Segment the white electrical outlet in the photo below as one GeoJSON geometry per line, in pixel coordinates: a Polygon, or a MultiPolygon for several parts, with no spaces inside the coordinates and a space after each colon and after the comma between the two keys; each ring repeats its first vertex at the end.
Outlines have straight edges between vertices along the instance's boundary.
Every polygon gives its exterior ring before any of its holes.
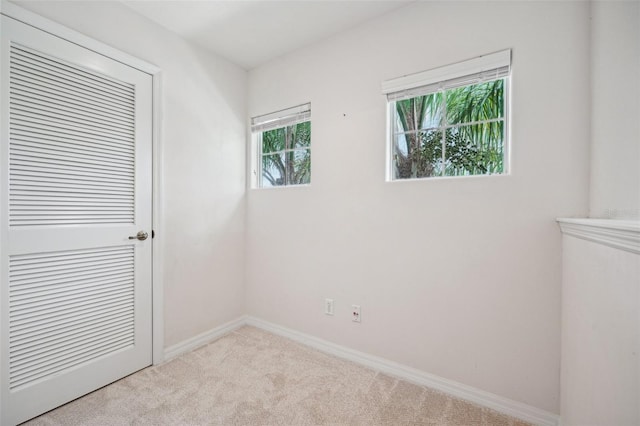
{"type": "Polygon", "coordinates": [[[355,322],[361,322],[361,310],[360,305],[352,305],[352,321],[355,322]]]}
{"type": "Polygon", "coordinates": [[[332,299],[327,298],[326,300],[325,298],[325,314],[328,315],[334,315],[334,300],[332,299]]]}

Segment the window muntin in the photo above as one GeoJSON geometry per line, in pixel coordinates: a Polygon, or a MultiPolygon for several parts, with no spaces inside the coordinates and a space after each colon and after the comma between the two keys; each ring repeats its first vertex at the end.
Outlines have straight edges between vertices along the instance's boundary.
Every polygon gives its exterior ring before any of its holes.
{"type": "Polygon", "coordinates": [[[260,170],[259,187],[302,185],[310,183],[311,164],[311,121],[299,123],[262,132],[259,137],[260,151],[260,170]]]}
{"type": "Polygon", "coordinates": [[[390,102],[392,122],[391,161],[393,179],[404,179],[432,177],[500,174],[505,172],[506,123],[506,94],[508,77],[446,89],[420,96],[390,102]]]}

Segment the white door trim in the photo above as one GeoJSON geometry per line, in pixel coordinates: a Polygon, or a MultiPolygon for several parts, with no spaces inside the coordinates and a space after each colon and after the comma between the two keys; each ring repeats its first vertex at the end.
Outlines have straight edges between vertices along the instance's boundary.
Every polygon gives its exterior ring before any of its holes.
{"type": "Polygon", "coordinates": [[[162,116],[161,105],[161,69],[154,65],[84,35],[76,31],[20,7],[5,0],[0,0],[0,14],[4,15],[105,56],[151,75],[153,80],[152,97],[153,118],[152,129],[153,202],[152,209],[152,226],[156,236],[152,241],[152,346],[152,360],[154,365],[162,362],[164,358],[164,323],[163,270],[162,266],[164,226],[162,214],[163,189],[162,175],[163,169],[161,123],[162,116]]]}

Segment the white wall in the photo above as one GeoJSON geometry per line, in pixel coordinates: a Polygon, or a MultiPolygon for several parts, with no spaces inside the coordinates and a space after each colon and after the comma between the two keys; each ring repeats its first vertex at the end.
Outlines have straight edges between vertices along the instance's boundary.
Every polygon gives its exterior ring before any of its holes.
{"type": "Polygon", "coordinates": [[[309,187],[250,190],[247,196],[247,313],[272,322],[556,413],[559,409],[561,237],[554,218],[588,213],[589,123],[589,5],[584,2],[420,2],[252,70],[249,74],[249,116],[257,115],[310,101],[312,106],[312,183],[309,187]],[[385,100],[379,86],[384,80],[505,49],[513,48],[511,175],[505,176],[385,183],[385,100]],[[349,305],[362,305],[362,324],[350,322],[349,305]],[[325,297],[335,298],[335,317],[322,315],[325,297]]]}
{"type": "Polygon", "coordinates": [[[246,72],[237,66],[205,52],[130,10],[119,2],[81,2],[73,1],[37,2],[17,2],[23,7],[160,67],[162,71],[163,146],[161,155],[164,160],[164,207],[165,235],[158,235],[164,239],[165,315],[165,346],[170,346],[244,314],[244,224],[246,88],[246,72]]]}
{"type": "Polygon", "coordinates": [[[591,40],[592,48],[591,67],[592,119],[591,123],[592,141],[590,217],[617,218],[631,218],[640,219],[640,1],[596,1],[591,4],[591,40]]]}
{"type": "Polygon", "coordinates": [[[563,262],[564,268],[562,314],[562,425],[640,425],[640,255],[565,235],[563,242],[563,262]]]}

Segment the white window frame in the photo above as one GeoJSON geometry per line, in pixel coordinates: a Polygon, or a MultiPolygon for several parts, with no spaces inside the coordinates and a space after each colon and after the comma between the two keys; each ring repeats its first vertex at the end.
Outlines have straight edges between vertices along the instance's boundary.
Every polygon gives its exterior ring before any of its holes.
{"type": "Polygon", "coordinates": [[[435,179],[466,178],[509,175],[510,171],[510,122],[509,118],[510,104],[511,50],[507,49],[460,62],[388,80],[382,83],[382,92],[387,98],[387,121],[386,180],[390,182],[435,179]],[[446,124],[438,128],[444,130],[463,125],[470,125],[495,121],[504,121],[503,160],[503,173],[470,175],[464,176],[448,176],[444,175],[415,178],[395,178],[394,171],[393,148],[395,133],[396,110],[395,105],[398,100],[409,99],[438,92],[444,92],[449,89],[496,80],[504,78],[504,117],[499,119],[493,119],[470,123],[446,124]]]}
{"type": "MultiPolygon", "coordinates": [[[[306,103],[300,105],[261,115],[251,118],[251,142],[252,144],[251,167],[252,174],[251,179],[251,188],[256,189],[265,189],[309,186],[310,183],[304,184],[300,184],[273,186],[262,186],[262,136],[264,132],[311,121],[311,103],[306,103]]],[[[274,153],[285,153],[293,151],[308,150],[311,156],[311,141],[308,147],[304,148],[286,149],[279,151],[274,153]]]]}

